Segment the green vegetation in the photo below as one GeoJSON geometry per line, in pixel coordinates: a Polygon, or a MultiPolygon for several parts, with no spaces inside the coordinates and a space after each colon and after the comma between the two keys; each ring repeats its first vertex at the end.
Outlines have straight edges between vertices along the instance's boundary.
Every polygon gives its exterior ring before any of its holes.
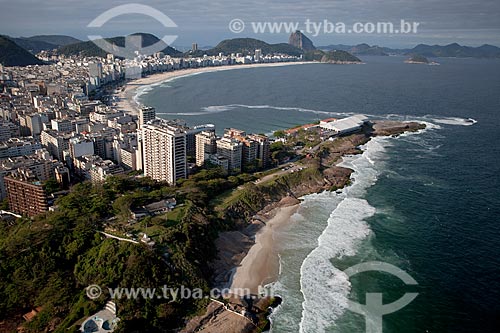
{"type": "MultiPolygon", "coordinates": [[[[222,168],[212,168],[200,172],[174,187],[155,182],[148,178],[128,176],[112,177],[100,186],[84,183],[74,186],[69,194],[57,199],[58,210],[41,215],[32,220],[19,218],[14,225],[0,224],[0,296],[3,300],[0,305],[0,322],[22,323],[21,315],[38,306],[44,308],[33,320],[25,325],[29,332],[41,332],[52,326],[57,333],[76,329],[78,323],[101,308],[108,298],[107,288],[126,287],[174,287],[199,288],[207,292],[210,273],[207,263],[216,256],[215,241],[219,231],[233,228],[234,224],[216,217],[211,201],[220,194],[229,192],[239,186],[254,181],[255,177],[248,174],[229,176],[222,168]],[[171,211],[159,215],[146,217],[131,223],[130,212],[147,204],[172,197],[176,197],[177,207],[171,211]],[[154,247],[106,238],[99,231],[103,231],[125,238],[131,234],[139,239],[140,233],[145,232],[155,243],[154,247]],[[96,284],[102,287],[105,296],[93,301],[85,296],[85,286],[96,284]]],[[[117,301],[121,332],[173,330],[183,326],[184,320],[204,309],[207,304],[207,299],[195,300],[142,299],[128,300],[122,299],[117,301]]],[[[56,190],[56,185],[48,182],[44,186],[56,190]]]]}
{"type": "Polygon", "coordinates": [[[286,137],[286,134],[284,130],[278,130],[274,132],[273,135],[276,138],[282,138],[286,137]]]}
{"type": "MultiPolygon", "coordinates": [[[[100,309],[109,298],[108,288],[125,287],[174,287],[199,288],[207,292],[211,273],[208,263],[216,256],[215,240],[220,231],[233,230],[246,223],[252,216],[271,202],[276,202],[291,194],[307,193],[312,188],[324,186],[324,178],[317,155],[304,161],[304,169],[293,172],[270,170],[259,175],[268,177],[265,181],[255,182],[256,176],[248,174],[229,175],[220,167],[205,169],[173,186],[155,182],[149,178],[130,175],[111,177],[101,185],[84,183],[74,186],[68,195],[60,197],[56,202],[58,210],[31,219],[19,219],[13,224],[0,224],[0,296],[4,300],[0,305],[0,322],[22,323],[21,315],[38,306],[43,309],[31,322],[23,324],[29,332],[39,332],[51,328],[56,332],[75,331],[82,320],[100,309]],[[133,220],[131,213],[151,203],[175,197],[177,205],[172,211],[133,220]],[[151,246],[106,238],[100,230],[123,238],[138,239],[145,232],[156,245],[151,246]],[[87,299],[84,288],[91,284],[103,287],[104,295],[96,300],[87,299]]],[[[182,327],[186,319],[205,310],[207,299],[195,300],[139,299],[130,300],[117,300],[118,316],[122,319],[119,332],[174,330],[182,327]]],[[[300,130],[287,138],[287,143],[276,142],[270,147],[275,160],[296,156],[295,148],[296,144],[313,145],[319,137],[315,131],[300,130]]],[[[57,186],[49,182],[44,185],[57,191],[57,186]]]]}
{"type": "Polygon", "coordinates": [[[429,63],[429,60],[425,57],[421,55],[417,54],[413,54],[408,60],[408,62],[418,63],[422,63],[425,64],[429,63]]]}
{"type": "Polygon", "coordinates": [[[222,41],[214,48],[206,51],[202,51],[203,54],[211,55],[215,55],[222,52],[227,55],[233,53],[241,53],[245,55],[253,55],[256,49],[261,49],[264,55],[271,54],[285,54],[294,56],[298,56],[302,54],[302,50],[291,45],[285,43],[273,44],[269,44],[260,40],[249,38],[236,38],[222,41]]]}
{"type": "Polygon", "coordinates": [[[333,63],[352,62],[354,63],[361,62],[361,60],[353,55],[346,51],[338,50],[334,50],[325,52],[320,50],[316,50],[312,51],[304,53],[304,59],[308,61],[317,61],[327,63],[333,63]]]}
{"type": "Polygon", "coordinates": [[[61,190],[61,185],[54,179],[50,179],[44,182],[44,186],[45,192],[49,195],[53,193],[57,192],[61,190]]]}
{"type": "Polygon", "coordinates": [[[35,54],[41,51],[46,50],[53,50],[65,45],[77,43],[82,41],[75,38],[69,36],[59,35],[41,35],[37,36],[27,37],[13,38],[9,38],[21,47],[35,54]]]}
{"type": "Polygon", "coordinates": [[[318,168],[313,167],[309,167],[303,170],[293,173],[285,173],[272,180],[257,184],[252,183],[248,183],[243,187],[226,194],[218,200],[214,202],[214,209],[218,217],[228,223],[239,225],[243,225],[256,213],[261,210],[269,203],[278,201],[292,192],[292,189],[300,185],[314,184],[323,182],[323,177],[318,168]]]}
{"type": "MultiPolygon", "coordinates": [[[[84,42],[80,42],[63,46],[58,49],[58,53],[68,56],[74,55],[87,56],[106,57],[107,52],[98,47],[94,42],[90,41],[86,41],[84,42]]],[[[142,46],[145,47],[152,45],[160,41],[156,36],[150,34],[142,33],[136,33],[131,36],[142,36],[142,46]]],[[[125,37],[114,37],[112,38],[106,38],[105,40],[119,47],[123,47],[125,44],[125,37]]],[[[165,48],[161,51],[168,55],[180,55],[181,52],[165,44],[165,48]]]]}
{"type": "Polygon", "coordinates": [[[406,53],[410,55],[414,54],[418,54],[427,57],[463,57],[486,58],[500,58],[500,48],[495,46],[486,44],[478,47],[463,46],[456,43],[454,43],[447,45],[443,46],[437,45],[430,45],[420,44],[406,53]]]}
{"type": "MultiPolygon", "coordinates": [[[[56,327],[56,332],[63,332],[102,307],[106,300],[104,296],[93,302],[85,296],[85,287],[91,284],[99,284],[106,294],[106,288],[125,287],[159,287],[166,285],[173,287],[183,285],[188,288],[200,288],[208,292],[208,280],[210,273],[206,264],[215,255],[214,240],[221,225],[215,220],[204,202],[209,200],[209,196],[248,180],[248,176],[221,178],[220,170],[208,170],[197,175],[197,183],[193,185],[189,179],[177,187],[167,187],[144,178],[113,177],[100,186],[84,183],[74,186],[70,193],[57,201],[58,211],[38,216],[34,220],[20,219],[12,226],[0,224],[0,296],[3,300],[0,305],[0,321],[23,321],[19,316],[37,306],[42,306],[43,310],[25,327],[31,332],[42,332],[48,327],[56,327]],[[147,230],[157,243],[155,248],[106,238],[96,231],[106,228],[119,229],[123,222],[111,217],[127,216],[126,208],[143,205],[173,195],[182,203],[176,209],[163,215],[148,217],[147,230]]],[[[206,300],[179,300],[171,303],[167,300],[152,299],[118,300],[118,315],[122,320],[121,331],[155,331],[178,328],[183,325],[183,320],[205,308],[206,300]]],[[[144,228],[143,220],[123,231],[138,231],[144,228]]]]}
{"type": "Polygon", "coordinates": [[[361,62],[361,60],[353,55],[346,51],[338,50],[334,50],[325,52],[320,50],[315,50],[313,51],[309,51],[304,54],[304,59],[308,61],[317,61],[327,63],[332,63],[353,62],[361,62]]]}
{"type": "Polygon", "coordinates": [[[33,55],[29,52],[18,45],[13,41],[7,37],[0,35],[0,63],[5,66],[18,66],[37,65],[41,65],[45,63],[33,55]]]}

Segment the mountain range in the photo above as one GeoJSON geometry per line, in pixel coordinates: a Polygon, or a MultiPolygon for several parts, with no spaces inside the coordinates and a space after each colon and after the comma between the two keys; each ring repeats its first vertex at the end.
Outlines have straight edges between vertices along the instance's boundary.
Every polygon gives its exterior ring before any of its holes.
{"type": "Polygon", "coordinates": [[[355,55],[377,55],[381,56],[392,55],[413,55],[417,54],[427,57],[454,57],[465,58],[469,57],[478,58],[500,58],[500,48],[495,46],[485,44],[485,45],[478,47],[463,46],[455,43],[443,46],[420,44],[413,48],[409,49],[393,49],[385,47],[381,47],[376,45],[372,46],[367,44],[349,45],[339,44],[335,45],[319,46],[318,49],[325,50],[341,50],[349,52],[355,55]]]}
{"type": "MultiPolygon", "coordinates": [[[[99,57],[106,57],[107,52],[98,47],[94,42],[90,41],[80,41],[80,42],[62,46],[58,48],[58,53],[67,56],[78,55],[92,57],[92,56],[99,57]]],[[[156,43],[163,43],[164,45],[162,52],[167,55],[171,55],[173,56],[182,54],[181,52],[169,46],[154,35],[145,33],[136,33],[129,36],[140,36],[142,39],[142,47],[146,47],[152,45],[156,43]]],[[[117,36],[119,37],[105,38],[106,41],[119,47],[124,47],[126,38],[122,36],[117,36]]]]}
{"type": "MultiPolygon", "coordinates": [[[[337,44],[315,47],[310,39],[298,30],[290,35],[289,43],[270,44],[257,39],[249,38],[238,38],[221,41],[217,46],[204,50],[190,51],[183,53],[165,44],[164,53],[173,56],[196,56],[238,53],[251,54],[257,49],[261,49],[263,54],[281,53],[296,56],[316,50],[329,51],[343,51],[356,56],[375,55],[379,56],[394,55],[421,55],[427,57],[462,57],[485,58],[500,58],[500,48],[495,46],[486,44],[479,47],[462,46],[456,43],[443,46],[420,44],[410,49],[395,49],[373,45],[364,44],[352,45],[337,44]]],[[[105,57],[106,53],[91,41],[81,41],[73,37],[61,35],[41,35],[37,36],[13,38],[8,36],[0,36],[0,63],[7,66],[40,64],[44,63],[33,55],[43,50],[56,50],[60,54],[67,55],[96,56],[105,57]]],[[[133,35],[142,37],[142,46],[148,46],[161,41],[153,34],[138,33],[133,35]]],[[[125,36],[118,37],[106,38],[107,41],[119,47],[125,46],[125,36]]],[[[347,54],[342,53],[342,57],[348,57],[347,54]]]]}
{"type": "Polygon", "coordinates": [[[63,46],[67,45],[81,42],[82,41],[69,36],[59,35],[38,35],[38,36],[14,38],[8,37],[18,45],[34,54],[38,53],[41,51],[45,51],[57,49],[63,46]]]}
{"type": "Polygon", "coordinates": [[[200,50],[193,52],[187,52],[186,55],[201,56],[205,54],[210,55],[216,55],[220,53],[226,54],[239,53],[246,55],[253,55],[256,49],[261,49],[263,54],[269,54],[280,53],[295,56],[300,56],[304,51],[292,45],[286,43],[270,44],[260,40],[251,38],[236,38],[234,39],[229,39],[221,41],[217,46],[207,50],[200,50]]]}

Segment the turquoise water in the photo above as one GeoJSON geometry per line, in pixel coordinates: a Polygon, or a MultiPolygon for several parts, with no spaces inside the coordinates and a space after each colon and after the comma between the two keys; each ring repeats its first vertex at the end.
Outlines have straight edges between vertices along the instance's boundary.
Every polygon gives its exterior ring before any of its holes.
{"type": "Polygon", "coordinates": [[[364,318],[346,309],[347,298],[364,303],[366,292],[384,292],[384,304],[397,300],[406,292],[418,292],[419,296],[402,310],[383,317],[384,332],[497,332],[499,327],[500,267],[500,192],[499,188],[500,142],[500,61],[465,59],[439,59],[441,66],[406,65],[397,57],[366,57],[366,65],[340,66],[317,64],[285,67],[245,69],[203,74],[174,80],[155,87],[139,97],[142,102],[156,107],[163,118],[183,118],[188,124],[215,123],[220,133],[224,127],[236,127],[252,132],[269,133],[275,130],[328,117],[362,113],[378,118],[421,120],[430,125],[422,133],[393,138],[376,139],[367,144],[363,155],[345,159],[344,163],[355,170],[353,185],[339,194],[325,193],[307,196],[289,227],[280,233],[281,276],[272,287],[285,301],[273,316],[272,332],[364,332],[364,318]],[[351,265],[374,260],[388,262],[406,271],[418,282],[418,286],[406,286],[399,279],[384,273],[362,273],[349,279],[342,271],[351,265]],[[466,122],[472,117],[477,123],[466,122]]]}

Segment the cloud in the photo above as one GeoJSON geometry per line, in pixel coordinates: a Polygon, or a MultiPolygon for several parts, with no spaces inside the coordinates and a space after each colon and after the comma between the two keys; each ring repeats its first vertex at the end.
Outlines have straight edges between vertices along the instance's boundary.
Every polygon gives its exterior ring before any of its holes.
{"type": "MultiPolygon", "coordinates": [[[[179,41],[188,45],[196,39],[200,44],[214,43],[226,37],[243,37],[231,35],[227,28],[228,22],[234,18],[240,18],[246,22],[259,21],[295,21],[302,22],[308,19],[318,21],[325,19],[335,22],[343,22],[350,24],[357,21],[364,22],[390,21],[397,22],[401,19],[421,22],[421,34],[417,36],[392,36],[390,42],[404,44],[411,40],[420,40],[427,37],[429,43],[458,37],[463,42],[477,43],[483,36],[486,42],[500,44],[500,2],[495,0],[460,1],[454,0],[398,0],[314,0],[310,1],[296,0],[249,0],[245,1],[223,0],[194,0],[172,1],[149,0],[139,2],[153,7],[163,12],[175,21],[178,26],[179,41]]],[[[68,34],[84,39],[90,32],[86,27],[88,23],[104,11],[121,4],[130,3],[122,0],[103,1],[93,0],[82,1],[70,0],[18,0],[14,1],[0,0],[0,29],[1,33],[17,36],[40,34],[68,34]]],[[[160,35],[166,31],[151,18],[129,15],[112,20],[100,32],[101,36],[121,35],[137,31],[151,32],[160,35]]],[[[334,44],[336,39],[358,39],[359,36],[318,36],[315,42],[321,44],[330,41],[334,44]]],[[[366,36],[366,42],[374,44],[389,39],[389,36],[366,36]]],[[[262,35],[261,39],[273,41],[286,39],[285,35],[262,35]]]]}

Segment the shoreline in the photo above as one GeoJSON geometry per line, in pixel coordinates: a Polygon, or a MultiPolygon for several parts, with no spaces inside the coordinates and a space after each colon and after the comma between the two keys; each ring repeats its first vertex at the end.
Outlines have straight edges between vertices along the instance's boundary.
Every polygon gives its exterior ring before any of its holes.
{"type": "Polygon", "coordinates": [[[314,64],[316,62],[302,61],[292,62],[263,63],[251,64],[229,65],[182,69],[152,74],[146,77],[126,82],[119,92],[113,94],[117,100],[113,108],[117,110],[132,114],[138,114],[138,104],[135,99],[138,89],[152,85],[159,85],[163,83],[177,78],[206,73],[242,69],[289,66],[294,65],[314,64]]]}
{"type": "Polygon", "coordinates": [[[389,137],[419,130],[419,124],[395,121],[376,121],[373,126],[373,132],[363,140],[363,135],[355,134],[347,137],[354,137],[340,147],[340,151],[330,152],[325,161],[328,166],[323,172],[326,182],[320,186],[308,184],[303,187],[293,189],[293,197],[287,196],[276,202],[270,202],[261,210],[255,213],[250,222],[244,229],[237,231],[223,232],[219,237],[217,246],[222,260],[215,261],[218,265],[222,264],[221,271],[225,269],[226,274],[219,274],[215,280],[215,285],[227,287],[236,295],[244,289],[248,289],[251,294],[258,295],[259,288],[277,281],[279,277],[279,261],[278,250],[280,245],[279,230],[289,225],[292,215],[299,209],[300,201],[295,198],[314,193],[318,193],[322,191],[332,191],[328,188],[332,185],[337,189],[341,189],[348,185],[353,170],[341,166],[345,155],[363,153],[354,147],[368,143],[375,136],[389,137]],[[266,222],[262,226],[262,220],[266,222]]]}
{"type": "MultiPolygon", "coordinates": [[[[300,197],[310,194],[341,189],[350,184],[353,170],[341,166],[343,156],[363,153],[358,147],[367,143],[375,136],[396,136],[409,132],[418,132],[427,126],[416,122],[377,121],[360,133],[356,133],[343,137],[335,143],[325,143],[326,152],[318,161],[317,170],[313,172],[302,171],[303,175],[294,174],[295,182],[291,179],[275,184],[273,195],[268,192],[263,184],[255,187],[249,195],[255,199],[250,206],[243,200],[224,209],[225,218],[231,219],[240,227],[233,231],[220,232],[216,242],[218,256],[210,265],[213,270],[212,286],[216,288],[228,288],[232,295],[227,301],[231,304],[238,303],[241,297],[240,293],[250,292],[256,302],[263,301],[271,302],[275,306],[282,302],[281,298],[264,297],[258,295],[259,285],[264,286],[278,280],[280,267],[278,252],[280,244],[279,230],[289,225],[291,216],[299,209],[300,197]]],[[[212,302],[207,309],[206,313],[194,318],[187,323],[184,333],[199,332],[212,333],[230,330],[235,331],[258,332],[260,327],[269,327],[269,313],[252,312],[253,316],[257,315],[258,324],[249,327],[247,322],[239,323],[211,310],[216,303],[212,302]],[[220,322],[224,317],[224,323],[220,322]]]]}
{"type": "Polygon", "coordinates": [[[278,239],[280,230],[289,225],[291,217],[297,212],[300,204],[295,204],[290,206],[284,206],[275,208],[272,213],[273,217],[267,221],[265,225],[256,232],[255,237],[255,242],[234,272],[230,280],[232,284],[230,288],[232,292],[245,289],[248,289],[251,294],[259,295],[259,289],[276,281],[279,276],[279,255],[277,245],[281,244],[278,239]]]}

